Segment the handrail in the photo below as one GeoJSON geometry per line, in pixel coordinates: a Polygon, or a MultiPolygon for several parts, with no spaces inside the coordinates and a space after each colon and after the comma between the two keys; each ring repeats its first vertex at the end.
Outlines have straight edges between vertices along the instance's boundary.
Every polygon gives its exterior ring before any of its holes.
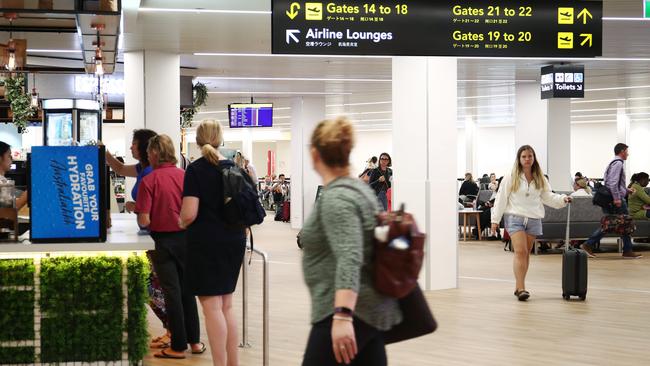
{"type": "MultiPolygon", "coordinates": [[[[253,248],[252,252],[262,257],[263,267],[263,366],[269,366],[269,275],[268,277],[269,269],[268,253],[253,248]]],[[[248,264],[244,255],[244,259],[242,265],[242,341],[240,344],[240,348],[250,348],[251,346],[248,340],[248,296],[247,292],[248,282],[248,264]]],[[[247,251],[251,250],[248,246],[247,251]]]]}

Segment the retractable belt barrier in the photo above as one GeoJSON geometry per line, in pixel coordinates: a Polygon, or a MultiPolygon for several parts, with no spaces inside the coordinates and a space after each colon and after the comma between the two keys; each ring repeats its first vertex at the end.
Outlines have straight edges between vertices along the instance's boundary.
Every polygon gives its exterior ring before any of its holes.
{"type": "MultiPolygon", "coordinates": [[[[254,248],[251,255],[255,254],[261,257],[263,265],[263,366],[269,366],[269,274],[269,263],[267,253],[254,248]]],[[[248,265],[245,254],[242,266],[242,340],[239,346],[242,348],[250,348],[251,345],[248,339],[248,265]]],[[[251,247],[247,247],[247,252],[251,251],[251,247]]]]}

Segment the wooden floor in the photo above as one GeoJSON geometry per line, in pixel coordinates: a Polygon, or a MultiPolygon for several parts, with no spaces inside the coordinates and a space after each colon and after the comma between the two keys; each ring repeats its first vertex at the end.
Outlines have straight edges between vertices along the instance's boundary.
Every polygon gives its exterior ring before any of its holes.
{"type": "MultiPolygon", "coordinates": [[[[439,329],[434,335],[388,347],[389,364],[395,366],[450,365],[650,365],[648,355],[650,336],[650,252],[645,252],[645,257],[638,260],[622,260],[616,253],[602,255],[589,263],[589,294],[586,302],[566,302],[562,300],[560,279],[561,255],[542,255],[532,257],[527,286],[533,295],[527,303],[518,302],[512,294],[514,286],[511,270],[512,255],[503,251],[499,242],[470,242],[460,244],[460,289],[430,292],[427,296],[439,324],[439,329]]],[[[270,364],[275,366],[300,365],[309,329],[309,296],[302,279],[299,251],[295,244],[295,234],[287,224],[269,221],[255,231],[256,246],[268,252],[271,258],[270,317],[270,364]]],[[[241,350],[241,365],[262,365],[261,309],[261,263],[254,261],[250,273],[250,348],[241,350]]],[[[182,360],[159,360],[147,355],[144,365],[212,365],[210,354],[198,355],[182,360]]],[[[150,328],[153,335],[161,332],[160,323],[150,314],[150,328]]],[[[241,295],[237,293],[237,310],[240,315],[241,295]]],[[[208,341],[202,324],[202,338],[208,341]]]]}

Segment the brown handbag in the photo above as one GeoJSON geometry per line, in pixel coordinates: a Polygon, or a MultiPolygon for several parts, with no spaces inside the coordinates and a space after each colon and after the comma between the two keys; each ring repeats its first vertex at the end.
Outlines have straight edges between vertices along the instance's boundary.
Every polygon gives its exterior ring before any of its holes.
{"type": "Polygon", "coordinates": [[[383,212],[378,215],[378,226],[388,226],[387,240],[381,241],[375,238],[374,283],[377,291],[385,295],[400,299],[406,296],[416,287],[424,256],[424,249],[425,235],[419,231],[412,214],[405,212],[403,204],[398,212],[383,212]]]}

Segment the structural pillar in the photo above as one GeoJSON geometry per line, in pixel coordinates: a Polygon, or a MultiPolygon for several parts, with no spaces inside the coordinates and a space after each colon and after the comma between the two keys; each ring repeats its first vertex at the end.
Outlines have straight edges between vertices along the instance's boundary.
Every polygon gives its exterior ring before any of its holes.
{"type": "Polygon", "coordinates": [[[617,142],[627,144],[629,143],[630,123],[630,119],[627,113],[626,105],[626,101],[619,101],[617,108],[617,142]]]}
{"type": "MultiPolygon", "coordinates": [[[[533,147],[539,160],[540,165],[543,171],[547,172],[548,168],[547,151],[547,138],[548,106],[546,101],[541,99],[541,93],[539,85],[535,83],[521,83],[515,85],[515,116],[516,120],[515,131],[515,145],[517,149],[524,145],[529,145],[533,147]]],[[[517,151],[512,151],[513,161],[517,151]]]]}
{"type": "Polygon", "coordinates": [[[421,231],[427,233],[424,264],[420,282],[425,290],[434,290],[454,288],[458,287],[458,225],[456,181],[457,157],[457,58],[394,57],[392,63],[394,174],[393,189],[393,206],[397,207],[404,202],[407,211],[413,213],[421,231]],[[414,164],[414,157],[418,163],[414,164]]]}
{"type": "MultiPolygon", "coordinates": [[[[529,145],[534,148],[540,165],[544,173],[548,175],[551,186],[555,191],[572,191],[571,152],[571,107],[569,99],[556,99],[542,100],[539,84],[516,84],[515,109],[516,124],[515,129],[515,140],[517,149],[524,145],[529,145]]],[[[517,152],[513,150],[513,161],[517,152]]]]}
{"type": "Polygon", "coordinates": [[[569,99],[549,99],[548,104],[547,156],[548,166],[546,172],[553,190],[560,191],[569,192],[573,190],[573,173],[571,169],[571,107],[569,99]]]}
{"type": "MultiPolygon", "coordinates": [[[[145,128],[153,130],[159,134],[166,134],[172,138],[177,155],[180,156],[180,97],[180,55],[150,51],[125,52],[125,113],[126,119],[125,124],[127,133],[131,133],[134,129],[145,128]]],[[[127,150],[131,143],[131,138],[126,138],[127,150]]]]}
{"type": "Polygon", "coordinates": [[[325,97],[315,97],[313,98],[294,98],[292,102],[291,151],[292,156],[291,161],[291,225],[293,229],[301,229],[305,220],[312,211],[315,201],[318,186],[322,184],[322,180],[313,169],[310,151],[310,143],[311,135],[317,123],[325,119],[325,97]]]}
{"type": "Polygon", "coordinates": [[[475,179],[480,178],[480,173],[476,170],[478,170],[478,166],[476,157],[477,135],[476,128],[476,124],[472,117],[468,116],[465,120],[465,139],[466,161],[466,172],[472,173],[475,179]]]}

